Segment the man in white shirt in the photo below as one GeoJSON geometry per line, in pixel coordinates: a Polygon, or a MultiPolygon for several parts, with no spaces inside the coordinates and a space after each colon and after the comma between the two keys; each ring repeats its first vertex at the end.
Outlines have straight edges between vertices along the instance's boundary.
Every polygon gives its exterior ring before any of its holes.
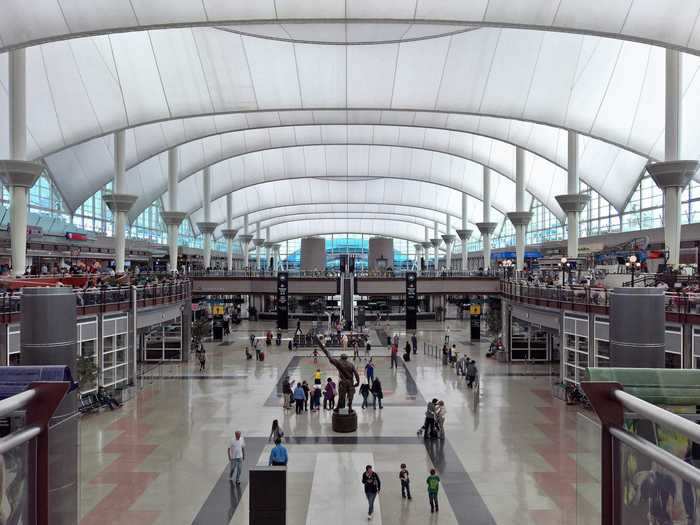
{"type": "Polygon", "coordinates": [[[230,481],[234,481],[234,471],[236,474],[235,483],[240,485],[240,477],[242,469],[242,464],[245,458],[245,443],[240,431],[236,431],[235,436],[228,449],[228,455],[230,463],[230,481]]]}

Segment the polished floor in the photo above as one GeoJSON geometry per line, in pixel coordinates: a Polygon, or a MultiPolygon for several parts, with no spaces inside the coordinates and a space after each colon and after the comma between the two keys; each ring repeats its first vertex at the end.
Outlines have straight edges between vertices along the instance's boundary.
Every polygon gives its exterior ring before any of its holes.
{"type": "MultiPolygon", "coordinates": [[[[421,352],[392,371],[380,338],[396,330],[406,342],[399,323],[370,327],[374,360],[385,391],[385,409],[359,409],[359,430],[350,436],[332,433],[330,411],[306,412],[298,416],[282,407],[278,381],[288,373],[292,379],[312,381],[313,370],[321,368],[324,379],[335,372],[321,356],[316,363],[308,350],[287,351],[285,347],[271,347],[264,362],[246,359],[243,351],[250,333],[262,334],[271,323],[242,323],[226,342],[207,344],[207,368],[200,374],[198,362],[147,366],[136,397],[117,411],[90,415],[83,419],[81,437],[81,525],[139,524],[248,524],[247,475],[238,488],[228,481],[227,445],[235,430],[241,430],[247,441],[246,466],[267,463],[270,447],[267,440],[272,419],[279,419],[285,431],[290,459],[288,469],[287,524],[367,523],[367,506],[360,479],[365,464],[372,463],[383,482],[372,522],[380,524],[595,524],[598,491],[595,425],[550,395],[554,369],[545,364],[502,364],[484,357],[487,343],[470,342],[464,323],[449,321],[450,340],[480,363],[481,385],[477,394],[449,367],[421,352]],[[444,399],[447,409],[446,440],[426,441],[415,435],[423,420],[426,399],[444,399]],[[438,513],[430,514],[425,479],[433,467],[441,478],[438,513]],[[411,477],[412,500],[402,499],[398,473],[401,463],[406,463],[411,477]]],[[[419,342],[442,342],[446,325],[427,321],[420,324],[419,342]]],[[[364,379],[364,360],[355,361],[364,379]]]]}

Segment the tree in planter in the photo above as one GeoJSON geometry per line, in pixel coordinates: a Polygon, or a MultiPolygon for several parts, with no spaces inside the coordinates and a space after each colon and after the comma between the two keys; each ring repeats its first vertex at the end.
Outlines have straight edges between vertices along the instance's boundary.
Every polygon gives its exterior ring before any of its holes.
{"type": "Polygon", "coordinates": [[[297,312],[298,305],[298,301],[296,297],[292,296],[289,300],[289,311],[293,313],[297,312]]]}
{"type": "Polygon", "coordinates": [[[193,322],[191,327],[192,343],[192,350],[195,351],[198,349],[201,343],[204,339],[210,335],[211,329],[211,325],[208,319],[204,318],[202,319],[198,319],[193,322]]]}
{"type": "Polygon", "coordinates": [[[443,321],[444,319],[443,315],[444,317],[445,308],[441,305],[439,305],[435,307],[435,317],[436,321],[443,321]]]}
{"type": "Polygon", "coordinates": [[[97,380],[99,372],[99,368],[97,366],[93,357],[78,356],[77,361],[77,377],[81,392],[85,392],[97,388],[97,380]]]}
{"type": "Polygon", "coordinates": [[[489,297],[486,303],[487,306],[486,319],[487,328],[490,334],[497,335],[501,333],[502,325],[502,320],[501,301],[499,298],[489,297]]]}

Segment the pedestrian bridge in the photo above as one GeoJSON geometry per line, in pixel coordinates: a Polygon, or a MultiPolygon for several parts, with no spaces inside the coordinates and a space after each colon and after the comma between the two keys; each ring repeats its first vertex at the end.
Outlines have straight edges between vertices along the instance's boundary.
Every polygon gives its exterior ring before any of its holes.
{"type": "MultiPolygon", "coordinates": [[[[192,275],[192,292],[196,294],[219,295],[234,295],[238,294],[255,295],[276,295],[277,278],[273,275],[248,274],[241,272],[210,273],[192,275]]],[[[417,282],[418,293],[422,295],[479,295],[500,294],[499,280],[495,277],[487,277],[464,275],[438,275],[436,276],[419,276],[417,282]]],[[[340,295],[340,276],[332,273],[310,274],[296,274],[290,273],[288,281],[289,295],[318,296],[340,295]]],[[[354,276],[354,294],[364,296],[396,296],[406,294],[405,275],[395,276],[354,276]]]]}

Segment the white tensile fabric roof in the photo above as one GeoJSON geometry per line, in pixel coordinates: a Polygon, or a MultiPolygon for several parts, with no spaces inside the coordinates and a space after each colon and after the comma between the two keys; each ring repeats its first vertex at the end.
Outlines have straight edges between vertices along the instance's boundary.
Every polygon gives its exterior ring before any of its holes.
{"type": "Polygon", "coordinates": [[[156,27],[202,25],[229,25],[235,30],[277,38],[307,41],[340,41],[365,42],[414,39],[462,30],[475,25],[509,26],[599,34],[654,43],[696,51],[700,46],[700,28],[697,23],[700,7],[698,0],[607,0],[425,0],[254,0],[91,0],[89,6],[80,0],[4,0],[3,5],[4,16],[0,20],[0,45],[5,48],[79,36],[156,27]]]}
{"type": "MultiPolygon", "coordinates": [[[[0,50],[33,43],[27,50],[28,149],[30,158],[43,160],[71,211],[113,177],[113,131],[127,129],[127,191],[140,197],[130,216],[132,220],[167,189],[167,149],[179,146],[179,209],[197,214],[202,205],[200,169],[211,165],[213,194],[218,197],[234,191],[236,211],[246,208],[238,200],[252,188],[277,188],[290,178],[307,180],[346,178],[354,185],[364,178],[379,179],[402,196],[413,180],[482,198],[481,163],[493,169],[493,206],[502,213],[514,210],[515,146],[526,149],[526,190],[561,218],[565,218],[554,197],[566,192],[567,130],[580,133],[579,174],[621,212],[649,160],[664,159],[665,46],[683,49],[683,111],[682,158],[700,158],[700,29],[700,1],[505,1],[281,1],[277,2],[98,0],[88,8],[74,0],[35,0],[31,2],[6,1],[0,25],[0,50]]],[[[0,54],[0,159],[9,156],[7,53],[0,54]]],[[[321,203],[313,195],[286,205],[321,203]]],[[[442,202],[432,202],[424,207],[445,211],[442,202]]]]}

